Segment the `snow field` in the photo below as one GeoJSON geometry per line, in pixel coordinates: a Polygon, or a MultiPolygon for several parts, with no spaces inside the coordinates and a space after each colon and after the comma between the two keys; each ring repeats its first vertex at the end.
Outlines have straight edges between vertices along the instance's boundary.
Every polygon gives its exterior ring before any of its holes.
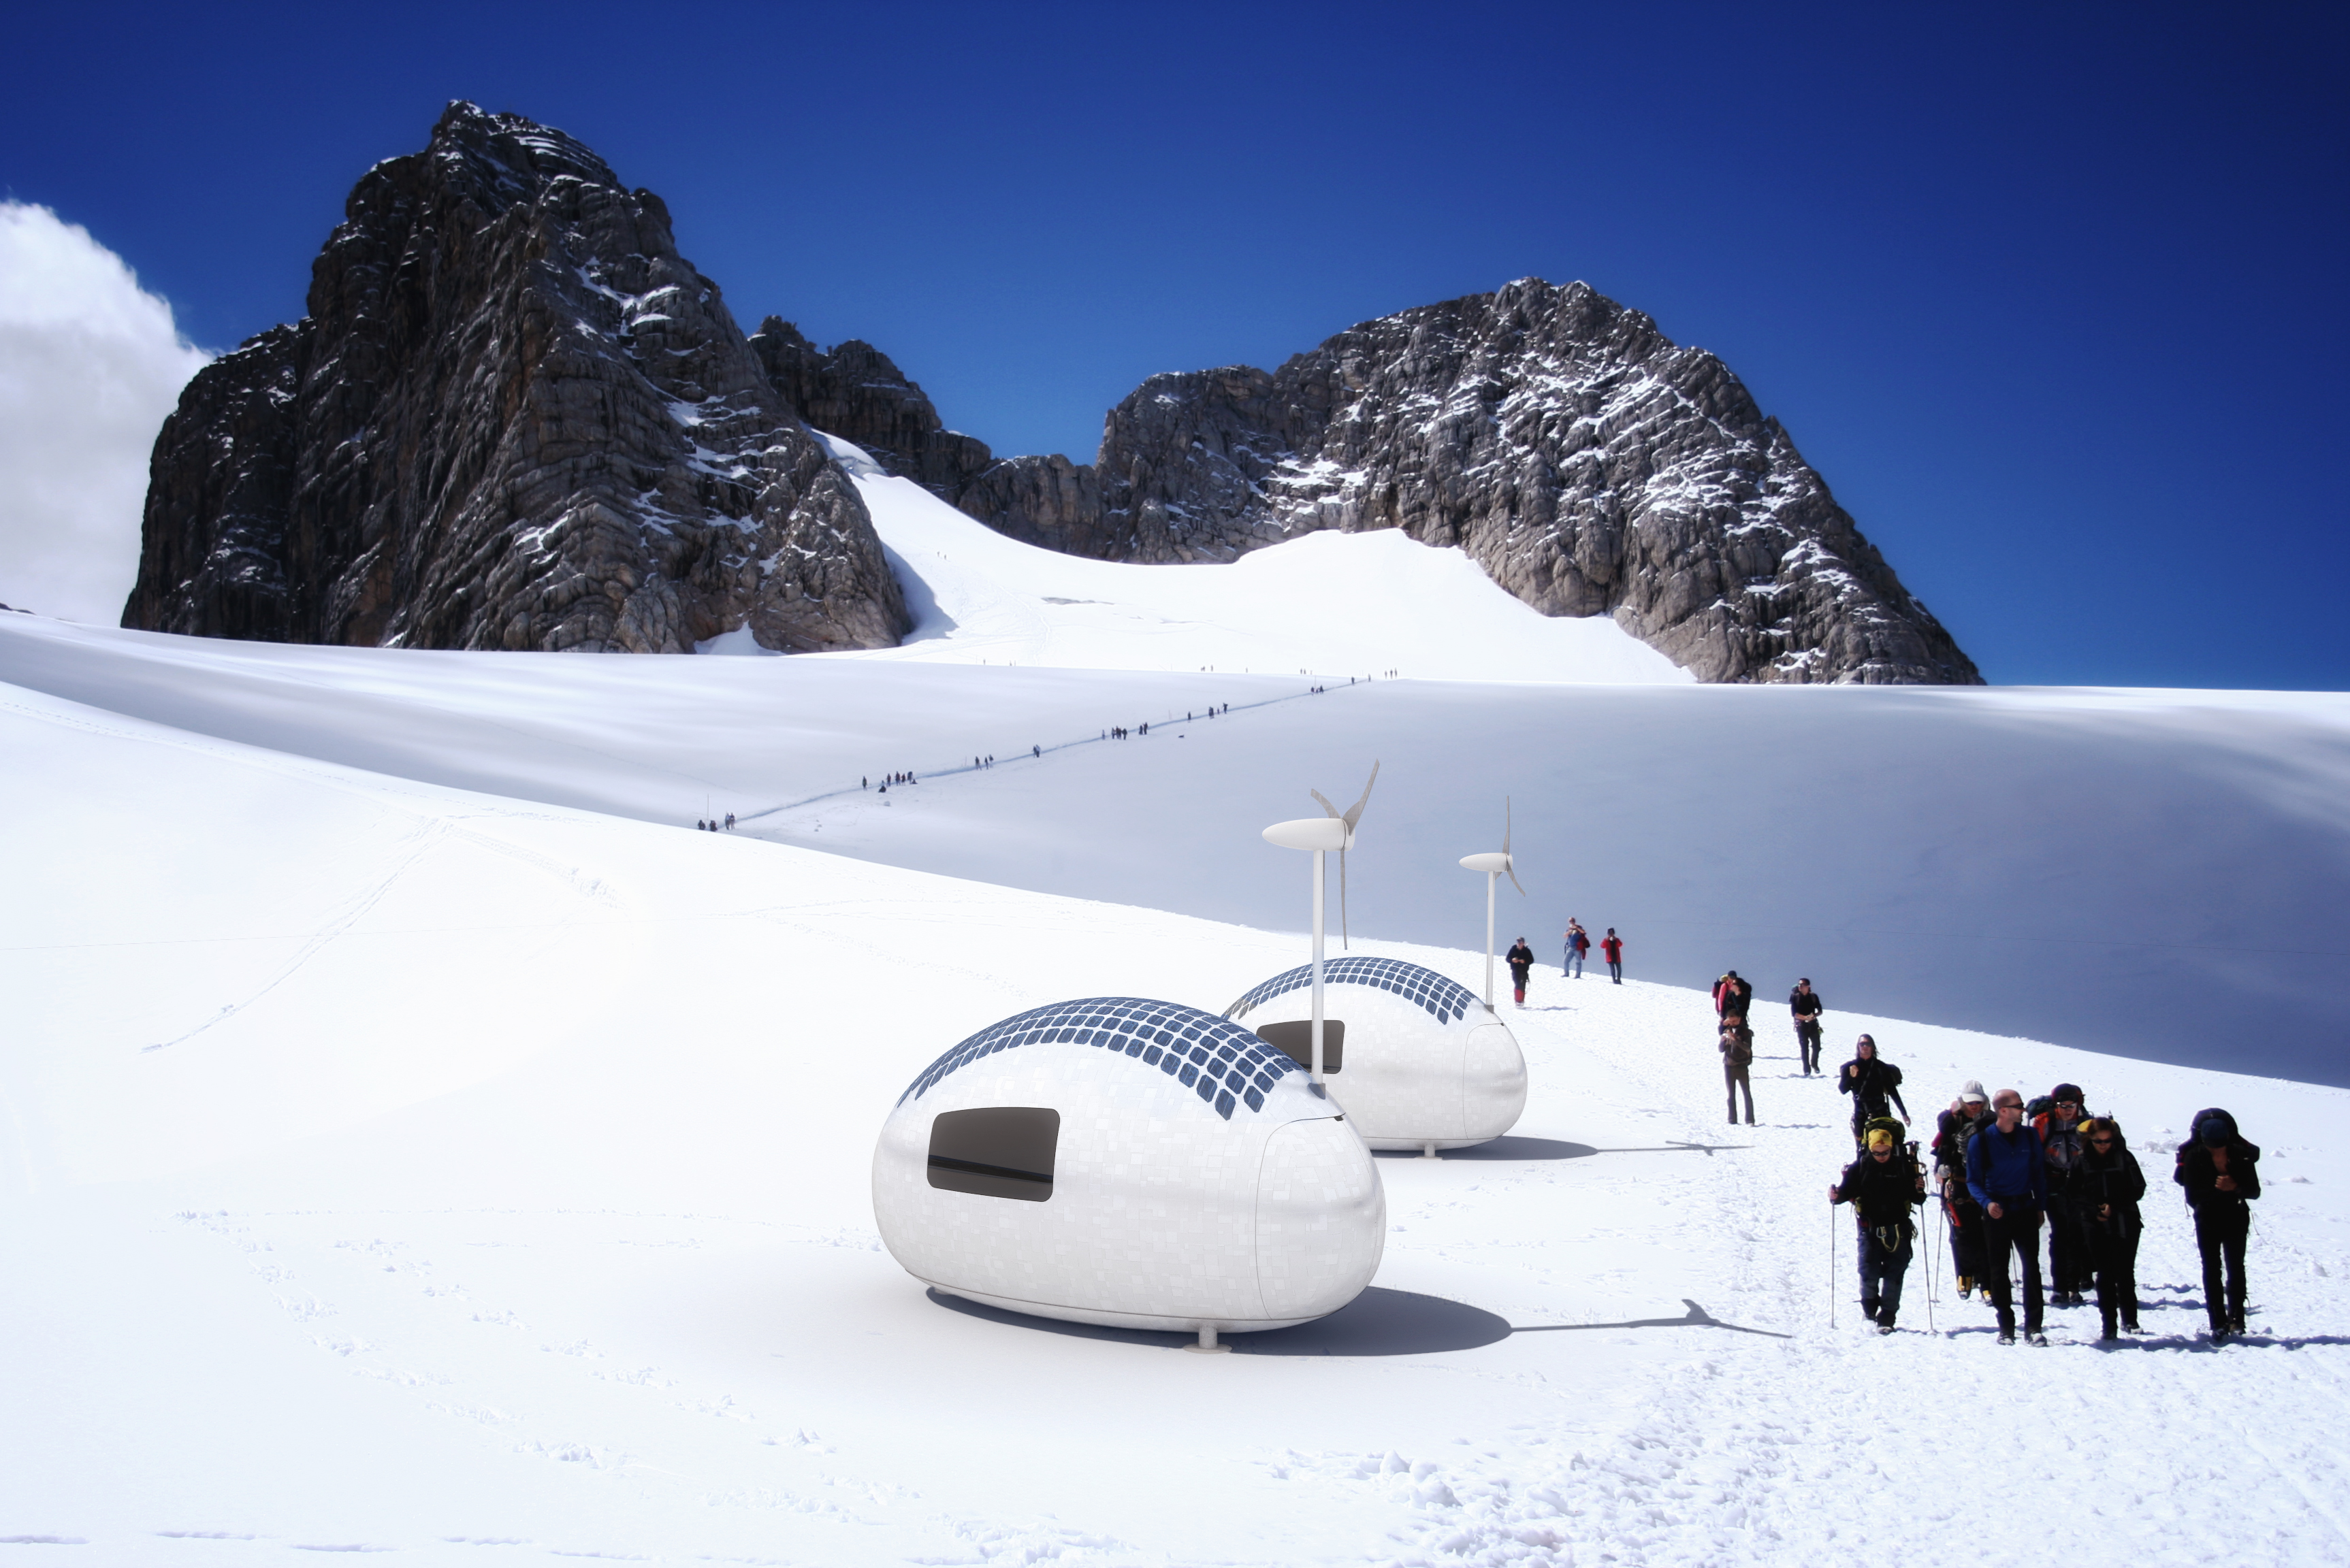
{"type": "Polygon", "coordinates": [[[1457,857],[1498,845],[1503,796],[1513,799],[1521,873],[1536,899],[1502,907],[1541,948],[1574,916],[1625,932],[1637,973],[1697,985],[1734,966],[1769,992],[1809,972],[1834,1004],[2314,1081],[2342,1081],[2350,952],[2327,938],[2350,875],[2350,698],[2329,694],[1595,686],[1383,680],[1311,694],[1305,678],[1002,668],[844,659],[634,659],[291,648],[150,636],[0,615],[0,680],[174,727],[411,779],[678,825],[733,811],[749,832],[838,853],[987,881],[1281,929],[1303,921],[1297,867],[1254,838],[1263,825],[1312,809],[1306,787],[1353,795],[1375,758],[1386,764],[1348,874],[1354,929],[1415,942],[1451,943],[1475,890],[1457,857]],[[910,768],[923,784],[882,798],[856,782],[910,768]],[[1148,722],[1149,736],[1103,742],[1103,730],[1148,722]],[[973,776],[970,758],[993,752],[1002,764],[973,776]],[[1226,717],[1173,722],[1229,701],[1226,717]]]}
{"type": "MultiPolygon", "coordinates": [[[[1309,534],[1225,564],[1146,566],[1091,560],[1038,548],[1002,536],[908,480],[890,476],[852,443],[822,437],[857,482],[918,624],[899,648],[824,658],[1104,670],[1348,676],[1398,670],[1418,679],[1691,685],[1695,678],[1607,618],[1547,618],[1500,587],[1463,551],[1424,546],[1399,531],[1309,534]]],[[[703,651],[760,651],[739,634],[703,651]]]]}
{"type": "Polygon", "coordinates": [[[2322,694],[1694,688],[1608,623],[1543,621],[1456,556],[1391,536],[1312,536],[1225,566],[1129,567],[1030,551],[869,471],[860,480],[922,624],[907,649],[820,658],[637,659],[239,646],[0,616],[0,1545],[75,1542],[109,1564],[272,1563],[356,1551],[431,1564],[602,1558],[749,1563],[1656,1564],[1874,1561],[1959,1549],[1982,1560],[2145,1563],[2350,1560],[2342,1444],[2350,1158],[2341,1150],[2339,890],[2350,881],[2350,699],[2322,694]],[[1305,954],[1303,859],[1261,843],[1263,825],[1357,793],[1373,758],[1385,763],[1347,872],[1354,944],[1481,982],[1482,891],[1457,856],[1495,846],[1508,794],[1527,900],[1503,890],[1500,929],[1551,952],[1567,913],[1627,934],[1630,984],[1539,971],[1520,1032],[1533,1097],[1509,1139],[1440,1161],[1381,1158],[1392,1231],[1375,1287],[1335,1317],[1198,1358],[1164,1335],[1073,1330],[929,1298],[879,1247],[867,1186],[874,1132],[915,1073],[975,1028],[1049,1000],[1134,992],[1216,1008],[1305,954]],[[2122,1120],[2148,1170],[2146,1341],[2095,1347],[2094,1309],[2051,1312],[2052,1348],[1992,1345],[1988,1308],[1951,1299],[1942,1238],[1929,1224],[1895,1336],[1858,1324],[1850,1220],[1824,1198],[1849,1147],[1832,1083],[1800,1083],[1772,1004],[1800,972],[1819,983],[1833,1050],[1867,1028],[1906,1070],[1920,1135],[1965,1077],[2035,1093],[2069,1077],[2122,1120]],[[2266,1149],[2246,1342],[2204,1345],[2192,1231],[2168,1180],[2167,1145],[2209,1104],[2227,1105],[2266,1149]],[[1763,1001],[1755,1129],[1723,1123],[1706,981],[1734,965],[1763,1001]],[[924,782],[880,795],[855,779],[910,767],[924,782]],[[677,831],[731,810],[742,833],[677,831]]]}
{"type": "MultiPolygon", "coordinates": [[[[2067,1519],[2067,1556],[2082,1562],[2342,1561],[2343,1457],[2327,1435],[2343,1394],[2345,1158],[2316,1130],[2340,1124],[2343,1092],[2106,1056],[1830,1009],[1831,1044],[1868,1028],[1907,1071],[1921,1126],[1966,1076],[2036,1090],[2070,1076],[2123,1120],[2156,1179],[2141,1268],[2151,1341],[2111,1353],[2084,1344],[2094,1313],[2052,1314],[2052,1349],[1991,1345],[1986,1310],[1943,1301],[1925,1334],[1922,1257],[1897,1336],[1856,1324],[1848,1221],[1824,1197],[1849,1144],[1832,1086],[1794,1082],[1791,1042],[1762,1028],[1758,1129],[1727,1127],[1703,992],[1539,971],[1520,1029],[1534,1094],[1513,1137],[1479,1158],[1381,1159],[1394,1231],[1375,1291],[1340,1316],[1210,1359],[1176,1354],[1173,1336],[1063,1332],[934,1303],[877,1247],[864,1190],[874,1128],[919,1067],[976,1026],[1055,997],[1130,992],[1218,1006],[1303,951],[1297,937],[390,780],[12,691],[0,709],[0,819],[9,823],[13,896],[0,910],[0,972],[17,1013],[6,1063],[0,1327],[26,1355],[0,1369],[0,1536],[82,1540],[110,1563],[280,1563],[294,1550],[377,1550],[434,1564],[590,1555],[789,1563],[1759,1563],[1873,1558],[2017,1521],[2067,1519]],[[2152,1143],[2204,1104],[2227,1104],[2267,1148],[2249,1341],[2216,1353],[2196,1343],[2192,1242],[2152,1143]],[[1837,1226],[1843,1326],[1826,1327],[1829,1226],[1837,1226]],[[1979,1413],[2015,1421],[1977,1440],[1958,1428],[1979,1413]]],[[[1357,942],[1480,983],[1482,957],[1453,947],[1357,942]]]]}

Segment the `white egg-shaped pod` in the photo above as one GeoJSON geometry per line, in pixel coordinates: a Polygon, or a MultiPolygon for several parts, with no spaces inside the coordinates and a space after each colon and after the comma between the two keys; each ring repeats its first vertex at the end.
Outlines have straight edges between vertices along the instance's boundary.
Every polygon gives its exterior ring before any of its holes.
{"type": "Polygon", "coordinates": [[[942,1292],[1024,1313],[1096,1324],[1222,1333],[1283,1328],[1326,1315],[1355,1299],[1376,1273],[1386,1234],[1383,1185],[1367,1150],[1338,1106],[1314,1090],[1305,1071],[1244,1028],[1183,1003],[1099,997],[1043,1006],[980,1031],[940,1057],[913,1082],[884,1124],[872,1168],[875,1214],[885,1245],[910,1274],[942,1292]]]}
{"type": "MultiPolygon", "coordinates": [[[[1326,1085],[1364,1141],[1374,1149],[1462,1147],[1499,1137],[1514,1126],[1526,1103],[1527,1075],[1523,1056],[1513,1036],[1492,1010],[1466,988],[1426,967],[1393,959],[1350,956],[1325,961],[1326,1085]],[[1344,1024],[1339,1049],[1331,1051],[1329,1020],[1344,1024]]],[[[1253,989],[1226,1010],[1226,1017],[1253,1030],[1310,1020],[1312,966],[1286,971],[1253,989]]]]}

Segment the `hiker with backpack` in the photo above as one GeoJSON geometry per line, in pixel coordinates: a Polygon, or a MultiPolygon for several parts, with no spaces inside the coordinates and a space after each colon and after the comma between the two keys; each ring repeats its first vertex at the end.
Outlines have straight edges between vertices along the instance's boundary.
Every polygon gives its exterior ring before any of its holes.
{"type": "Polygon", "coordinates": [[[1940,1114],[1931,1147],[1945,1213],[1958,1294],[1966,1300],[1984,1273],[1984,1215],[1966,1186],[1966,1143],[1970,1137],[1992,1119],[1981,1082],[1970,1080],[1949,1109],[1940,1114]]]}
{"type": "Polygon", "coordinates": [[[1862,1129],[1871,1118],[1891,1115],[1896,1109],[1905,1128],[1911,1120],[1898,1092],[1903,1077],[1900,1068],[1880,1058],[1872,1035],[1862,1033],[1856,1041],[1855,1058],[1844,1065],[1839,1075],[1839,1092],[1853,1096],[1851,1122],[1856,1147],[1862,1142],[1862,1129]]]}
{"type": "Polygon", "coordinates": [[[1511,971],[1516,1006],[1523,1007],[1532,968],[1535,961],[1533,950],[1521,935],[1504,955],[1511,971]]]}
{"type": "Polygon", "coordinates": [[[2023,1099],[2017,1090],[2003,1087],[1993,1098],[1993,1120],[1975,1132],[1967,1141],[1967,1186],[1985,1217],[1985,1287],[1998,1315],[2000,1345],[2013,1345],[2016,1328],[2011,1270],[2012,1258],[2021,1258],[2024,1284],[2024,1334],[2031,1344],[2043,1347],[2043,1290],[2039,1258],[2039,1231],[2048,1199],[2045,1168],[2040,1139],[2023,1122],[2023,1099]]]}
{"type": "Polygon", "coordinates": [[[1715,982],[1712,992],[1718,1016],[1726,1021],[1733,1016],[1742,1020],[1748,1015],[1752,989],[1751,984],[1740,977],[1735,970],[1730,970],[1715,982]]]}
{"type": "Polygon", "coordinates": [[[1802,1064],[1802,1075],[1808,1077],[1819,1071],[1822,1039],[1822,1002],[1807,977],[1800,979],[1789,1000],[1802,1064]]]}
{"type": "Polygon", "coordinates": [[[1588,935],[1578,920],[1571,917],[1565,937],[1566,948],[1565,977],[1581,978],[1586,958],[1590,946],[1588,935]]]}
{"type": "Polygon", "coordinates": [[[1911,1260],[1917,1226],[1912,1210],[1925,1201],[1925,1177],[1917,1160],[1915,1144],[1902,1147],[1902,1127],[1888,1117],[1877,1117],[1864,1127],[1864,1151],[1847,1167],[1829,1191],[1831,1204],[1853,1202],[1857,1229],[1862,1310],[1882,1334],[1893,1333],[1906,1271],[1911,1260]]]}
{"type": "Polygon", "coordinates": [[[2073,1192],[2074,1177],[2087,1148],[2081,1129],[2087,1118],[2082,1089],[2064,1082],[2050,1091],[2049,1108],[2032,1116],[2033,1130],[2041,1138],[2049,1179],[2049,1280],[2052,1305],[2079,1306],[2093,1281],[2087,1237],[2073,1192]]]}
{"type": "Polygon", "coordinates": [[[1600,946],[1610,973],[1611,982],[1619,986],[1622,982],[1622,953],[1624,945],[1614,928],[1608,928],[1600,946]]]}
{"type": "Polygon", "coordinates": [[[2146,1191],[2145,1177],[2118,1127],[2110,1117],[2094,1117],[2083,1124],[2085,1152],[2072,1177],[2072,1201],[2088,1252],[2101,1321],[2101,1340],[2115,1340],[2117,1329],[2133,1335],[2140,1332],[2134,1266],[2142,1226],[2138,1205],[2146,1191]]]}
{"type": "Polygon", "coordinates": [[[1732,1126],[1738,1123],[1738,1102],[1742,1092],[1745,1099],[1745,1124],[1754,1126],[1755,1118],[1749,1072],[1753,1059],[1752,1033],[1742,1017],[1723,1019],[1717,1045],[1722,1056],[1729,1110],[1728,1120],[1732,1126]]]}
{"type": "Polygon", "coordinates": [[[2212,1343],[2216,1345],[2245,1333],[2246,1293],[2244,1255],[2251,1220],[2250,1201],[2260,1198],[2259,1147],[2241,1138],[2232,1116],[2214,1107],[2199,1112],[2190,1125],[2190,1138],[2178,1147],[2174,1177],[2194,1215],[2212,1343]]]}

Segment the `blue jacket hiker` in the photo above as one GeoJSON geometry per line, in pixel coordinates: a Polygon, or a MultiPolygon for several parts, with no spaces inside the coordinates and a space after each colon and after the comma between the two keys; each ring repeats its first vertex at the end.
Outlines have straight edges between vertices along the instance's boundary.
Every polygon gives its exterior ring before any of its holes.
{"type": "Polygon", "coordinates": [[[2039,1232],[2049,1199],[2047,1170],[2039,1136],[2023,1119],[2023,1100],[2016,1089],[2002,1088],[1992,1098],[1994,1120],[1975,1131],[1966,1144],[1966,1179],[1969,1193],[1982,1209],[1985,1249],[1984,1289],[1998,1314],[2001,1345],[2015,1343],[2015,1318],[2011,1271],[2012,1257],[2021,1257],[2024,1280],[2024,1334],[2034,1346],[2047,1344],[2042,1329],[2044,1297],[2039,1258],[2039,1232]]]}

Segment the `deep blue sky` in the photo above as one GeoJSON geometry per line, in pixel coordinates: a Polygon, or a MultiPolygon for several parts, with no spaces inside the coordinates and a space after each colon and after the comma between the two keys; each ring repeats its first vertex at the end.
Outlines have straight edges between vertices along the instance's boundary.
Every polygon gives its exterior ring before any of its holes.
{"type": "Polygon", "coordinates": [[[310,262],[367,164],[421,147],[444,101],[460,96],[561,126],[669,202],[684,254],[721,285],[745,327],[775,310],[824,343],[865,337],[926,387],[948,421],[1003,451],[1093,454],[1104,410],[1149,373],[1243,361],[1269,367],[1356,321],[1530,275],[1586,281],[1728,361],[1993,681],[2350,688],[2350,506],[2345,506],[2345,285],[2350,285],[2350,12],[2314,6],[1191,5],[440,6],[436,7],[19,7],[0,120],[0,190],[85,224],[172,302],[188,334],[216,349],[300,313],[310,262]]]}

